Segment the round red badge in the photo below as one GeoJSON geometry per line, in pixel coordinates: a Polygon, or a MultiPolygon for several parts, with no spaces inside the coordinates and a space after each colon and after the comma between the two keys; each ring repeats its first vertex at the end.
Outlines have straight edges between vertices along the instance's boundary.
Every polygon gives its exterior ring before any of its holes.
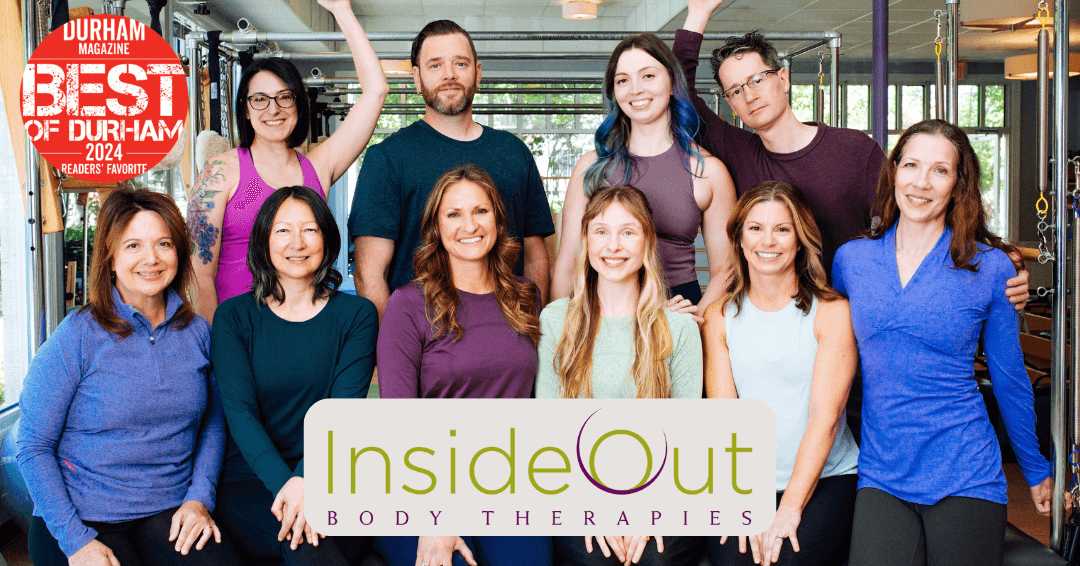
{"type": "Polygon", "coordinates": [[[95,15],[75,19],[47,36],[33,53],[23,74],[21,90],[21,110],[25,129],[32,143],[48,162],[70,176],[92,182],[115,182],[141,175],[162,160],[181,136],[188,109],[187,87],[183,67],[166,41],[142,23],[127,17],[108,15],[95,15]]]}

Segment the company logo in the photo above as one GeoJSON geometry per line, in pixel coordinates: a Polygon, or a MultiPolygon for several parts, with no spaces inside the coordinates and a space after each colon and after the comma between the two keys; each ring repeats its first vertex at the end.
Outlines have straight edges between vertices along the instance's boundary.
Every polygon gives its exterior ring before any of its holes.
{"type": "Polygon", "coordinates": [[[323,400],[309,410],[305,423],[305,514],[317,531],[329,535],[423,535],[468,533],[482,535],[566,535],[605,534],[724,535],[757,534],[770,524],[775,510],[775,419],[766,404],[749,400],[379,400],[323,400]]]}

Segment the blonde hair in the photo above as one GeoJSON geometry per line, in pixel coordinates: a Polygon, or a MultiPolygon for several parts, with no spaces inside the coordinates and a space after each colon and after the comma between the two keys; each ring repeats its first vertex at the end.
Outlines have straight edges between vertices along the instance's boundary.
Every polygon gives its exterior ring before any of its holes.
{"type": "Polygon", "coordinates": [[[639,295],[634,318],[634,359],[631,374],[635,382],[636,398],[667,398],[671,396],[671,382],[666,360],[674,349],[666,312],[667,289],[661,274],[656,231],[651,209],[645,196],[637,188],[626,185],[599,189],[590,197],[581,224],[582,246],[577,258],[573,289],[568,302],[563,331],[556,348],[554,362],[560,385],[560,396],[564,398],[592,397],[592,356],[601,321],[601,310],[597,290],[598,275],[588,259],[588,224],[615,202],[622,204],[643,227],[645,242],[645,258],[638,274],[639,295]]]}

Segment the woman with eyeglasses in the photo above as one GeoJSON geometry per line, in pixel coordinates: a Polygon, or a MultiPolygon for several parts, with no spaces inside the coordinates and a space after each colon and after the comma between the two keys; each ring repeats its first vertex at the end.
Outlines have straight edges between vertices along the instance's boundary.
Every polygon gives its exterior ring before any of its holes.
{"type": "Polygon", "coordinates": [[[723,281],[727,268],[728,244],[724,226],[735,199],[734,184],[724,164],[694,143],[699,118],[692,105],[680,67],[670,48],[653,34],[642,34],[625,39],[616,47],[609,60],[604,79],[604,101],[609,113],[595,134],[595,151],[585,154],[576,165],[568,185],[563,213],[562,238],[552,281],[552,300],[568,296],[572,290],[574,269],[581,240],[580,225],[590,195],[606,186],[631,185],[643,192],[651,205],[659,239],[659,249],[664,281],[670,295],[680,295],[697,305],[699,312],[720,296],[722,285],[709,286],[703,297],[695,269],[695,239],[701,227],[712,280],[723,281]]]}
{"type": "Polygon", "coordinates": [[[199,313],[211,323],[218,303],[251,290],[252,276],[246,264],[248,241],[254,219],[262,204],[276,188],[295,185],[309,187],[325,199],[327,190],[353,164],[365,147],[375,127],[388,87],[378,59],[352,10],[349,0],[317,0],[333,14],[349,45],[363,93],[333,134],[305,156],[295,149],[303,144],[309,133],[310,107],[300,74],[294,65],[280,57],[255,61],[244,70],[239,82],[235,105],[240,147],[210,158],[201,170],[188,203],[188,226],[192,241],[197,287],[196,306],[199,313]]]}

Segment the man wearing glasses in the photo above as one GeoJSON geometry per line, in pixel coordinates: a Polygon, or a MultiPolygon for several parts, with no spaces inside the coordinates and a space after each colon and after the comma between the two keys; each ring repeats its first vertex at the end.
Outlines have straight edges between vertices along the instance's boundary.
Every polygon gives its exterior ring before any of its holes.
{"type": "Polygon", "coordinates": [[[837,248],[870,227],[870,208],[875,196],[878,178],[885,156],[879,145],[862,132],[815,123],[801,123],[791,109],[787,95],[791,85],[787,70],[782,68],[774,47],[756,32],[729,39],[725,45],[713,52],[711,63],[713,74],[734,112],[754,133],[731,125],[717,115],[697,93],[694,84],[702,36],[711,14],[720,4],[721,0],[690,0],[687,19],[682,29],[677,31],[673,49],[682,66],[695,107],[702,121],[698,135],[699,143],[723,161],[729,169],[739,195],[760,182],[771,180],[785,181],[800,189],[806,196],[822,234],[824,267],[829,271],[837,248]]]}

